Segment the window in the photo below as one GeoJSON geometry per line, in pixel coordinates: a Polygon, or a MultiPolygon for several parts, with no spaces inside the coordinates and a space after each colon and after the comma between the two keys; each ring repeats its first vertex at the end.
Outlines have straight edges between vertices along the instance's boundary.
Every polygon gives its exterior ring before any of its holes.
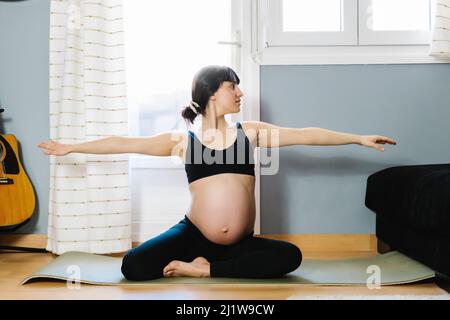
{"type": "Polygon", "coordinates": [[[429,43],[431,26],[431,0],[284,0],[276,1],[266,0],[263,6],[266,10],[267,19],[266,23],[267,33],[266,46],[313,46],[348,45],[352,46],[365,45],[424,45],[429,43]]]}
{"type": "Polygon", "coordinates": [[[268,0],[267,4],[268,20],[268,46],[301,45],[348,45],[355,44],[357,37],[357,0],[290,0],[272,1],[268,0]]]}
{"type": "MultiPolygon", "coordinates": [[[[129,134],[135,136],[148,136],[165,131],[186,130],[186,125],[180,113],[182,107],[187,105],[191,99],[191,84],[195,72],[205,65],[214,64],[236,66],[232,60],[235,56],[234,46],[219,44],[220,41],[224,42],[232,40],[231,0],[198,0],[194,1],[176,0],[143,1],[125,0],[124,7],[125,47],[127,78],[127,92],[129,112],[129,134]]],[[[152,160],[157,168],[164,163],[170,168],[178,159],[163,158],[138,155],[131,157],[131,167],[144,162],[151,167],[152,160]]]]}
{"type": "MultiPolygon", "coordinates": [[[[191,88],[193,75],[202,67],[209,64],[230,65],[239,75],[239,37],[237,20],[235,0],[197,0],[193,1],[179,0],[155,0],[147,1],[123,0],[125,50],[127,77],[127,88],[129,124],[129,136],[149,136],[165,131],[186,130],[186,125],[180,113],[182,107],[188,105],[191,99],[191,88]]],[[[190,195],[183,166],[178,157],[163,157],[143,155],[130,155],[130,173],[132,224],[132,241],[143,241],[160,233],[176,223],[185,214],[190,202],[190,195]]]]}
{"type": "Polygon", "coordinates": [[[283,28],[283,32],[309,32],[322,31],[341,32],[343,29],[343,12],[340,1],[328,0],[305,1],[291,0],[285,0],[282,4],[283,28]],[[327,10],[323,10],[323,8],[327,8],[327,10]]]}
{"type": "Polygon", "coordinates": [[[359,27],[359,45],[406,45],[429,44],[431,33],[431,2],[428,0],[360,0],[359,11],[360,20],[359,27]]]}

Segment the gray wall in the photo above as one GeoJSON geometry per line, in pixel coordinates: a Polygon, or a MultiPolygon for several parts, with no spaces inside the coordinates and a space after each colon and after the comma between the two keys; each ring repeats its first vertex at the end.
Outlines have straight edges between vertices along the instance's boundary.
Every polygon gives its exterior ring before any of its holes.
{"type": "Polygon", "coordinates": [[[319,127],[331,130],[359,134],[378,134],[388,136],[397,141],[397,146],[385,145],[384,152],[354,144],[334,146],[289,146],[280,148],[280,168],[278,174],[261,178],[261,219],[262,233],[375,233],[375,214],[364,206],[367,177],[374,172],[391,166],[436,163],[450,163],[449,139],[450,135],[450,64],[428,64],[423,65],[344,65],[312,66],[263,66],[261,72],[261,120],[285,127],[319,127]]]}
{"type": "Polygon", "coordinates": [[[25,225],[16,231],[16,233],[47,233],[49,174],[49,158],[43,155],[40,149],[36,147],[39,142],[49,138],[49,73],[48,69],[49,45],[49,0],[29,0],[15,3],[0,2],[0,105],[7,110],[0,117],[0,132],[14,134],[19,142],[19,155],[23,166],[34,187],[36,196],[36,210],[31,220],[25,225]]]}

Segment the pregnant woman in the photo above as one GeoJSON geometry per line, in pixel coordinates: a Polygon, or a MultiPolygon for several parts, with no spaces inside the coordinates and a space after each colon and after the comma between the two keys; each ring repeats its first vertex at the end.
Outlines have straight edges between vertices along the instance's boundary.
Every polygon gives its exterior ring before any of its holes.
{"type": "Polygon", "coordinates": [[[128,251],[123,258],[121,271],[127,279],[136,281],[178,276],[207,277],[268,278],[280,277],[298,268],[302,260],[301,250],[292,243],[254,236],[255,210],[254,188],[255,182],[253,151],[255,147],[267,148],[294,145],[323,145],[358,144],[384,151],[383,147],[376,143],[397,144],[393,139],[378,135],[362,136],[316,128],[286,128],[259,121],[246,121],[229,124],[224,115],[239,112],[243,94],[238,85],[240,80],[233,70],[224,66],[209,66],[202,69],[195,75],[192,85],[192,101],[182,112],[182,116],[187,122],[193,124],[196,117],[201,117],[201,125],[197,132],[165,132],[149,137],[123,137],[115,136],[78,144],[62,144],[55,141],[42,142],[38,146],[42,148],[45,154],[60,156],[72,153],[110,154],[117,153],[138,153],[156,156],[179,156],[184,163],[191,196],[190,207],[183,219],[166,231],[128,251]]]}

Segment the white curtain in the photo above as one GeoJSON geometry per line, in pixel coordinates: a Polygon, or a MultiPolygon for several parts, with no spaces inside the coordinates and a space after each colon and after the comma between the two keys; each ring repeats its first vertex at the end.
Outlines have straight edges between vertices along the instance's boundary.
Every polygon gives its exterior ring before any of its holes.
{"type": "Polygon", "coordinates": [[[450,0],[435,0],[436,8],[434,15],[434,21],[432,31],[432,36],[429,54],[434,56],[441,57],[450,58],[450,0]]]}
{"type": "MultiPolygon", "coordinates": [[[[65,143],[80,143],[103,138],[114,135],[128,135],[128,114],[126,104],[126,95],[124,61],[122,8],[121,0],[51,0],[50,31],[50,139],[65,143]]],[[[59,255],[68,251],[78,251],[102,254],[107,253],[124,252],[131,248],[131,209],[130,204],[128,154],[101,155],[74,153],[62,157],[50,156],[50,189],[47,250],[59,255]]]]}

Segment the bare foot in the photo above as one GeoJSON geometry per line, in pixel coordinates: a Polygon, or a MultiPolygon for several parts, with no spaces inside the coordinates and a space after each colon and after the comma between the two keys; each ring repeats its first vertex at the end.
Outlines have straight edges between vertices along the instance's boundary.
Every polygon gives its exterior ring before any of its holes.
{"type": "Polygon", "coordinates": [[[188,276],[191,277],[210,277],[210,265],[209,261],[202,257],[198,257],[191,261],[190,263],[176,260],[171,261],[163,270],[164,277],[188,276]]]}

